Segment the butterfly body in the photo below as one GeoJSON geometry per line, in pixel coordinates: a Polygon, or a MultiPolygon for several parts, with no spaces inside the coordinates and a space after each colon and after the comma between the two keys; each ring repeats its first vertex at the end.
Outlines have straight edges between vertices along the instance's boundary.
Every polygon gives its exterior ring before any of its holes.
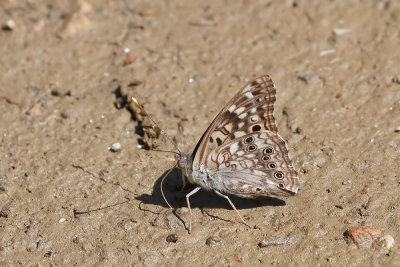
{"type": "Polygon", "coordinates": [[[224,193],[223,187],[221,187],[222,183],[218,177],[214,175],[214,173],[206,169],[202,166],[197,169],[193,169],[191,163],[192,165],[193,154],[186,154],[182,153],[177,155],[178,167],[185,171],[186,176],[191,184],[195,184],[206,190],[216,190],[224,193]]]}

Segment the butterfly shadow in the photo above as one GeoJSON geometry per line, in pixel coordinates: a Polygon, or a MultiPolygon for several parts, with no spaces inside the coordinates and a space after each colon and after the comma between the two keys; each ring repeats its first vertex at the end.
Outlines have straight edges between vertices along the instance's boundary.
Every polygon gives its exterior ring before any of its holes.
{"type": "MultiPolygon", "coordinates": [[[[186,186],[183,191],[182,188],[181,169],[174,168],[165,179],[163,185],[163,191],[167,200],[173,208],[187,207],[186,202],[186,195],[197,187],[195,185],[189,184],[187,178],[185,178],[186,186]]],[[[223,198],[213,192],[203,189],[190,197],[190,203],[192,208],[196,207],[201,208],[212,208],[231,209],[229,203],[223,198]]],[[[285,201],[271,197],[261,197],[254,199],[246,199],[230,195],[228,196],[238,210],[245,209],[268,206],[282,206],[286,205],[285,201]]],[[[163,197],[161,191],[161,181],[168,171],[166,171],[158,178],[153,187],[153,191],[151,195],[145,194],[136,197],[136,199],[140,201],[144,204],[148,204],[157,205],[168,208],[168,206],[163,197]]]]}

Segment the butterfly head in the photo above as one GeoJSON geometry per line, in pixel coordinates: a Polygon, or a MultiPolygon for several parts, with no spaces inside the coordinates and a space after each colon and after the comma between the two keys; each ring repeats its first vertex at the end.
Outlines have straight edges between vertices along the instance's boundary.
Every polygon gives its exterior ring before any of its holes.
{"type": "Polygon", "coordinates": [[[188,170],[186,169],[190,168],[192,161],[192,155],[190,154],[186,154],[181,152],[178,154],[176,154],[177,166],[181,169],[188,170]]]}

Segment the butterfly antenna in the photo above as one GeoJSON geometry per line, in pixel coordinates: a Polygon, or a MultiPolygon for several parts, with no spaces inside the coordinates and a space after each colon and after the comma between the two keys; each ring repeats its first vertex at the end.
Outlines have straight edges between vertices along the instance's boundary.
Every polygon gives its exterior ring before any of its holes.
{"type": "Polygon", "coordinates": [[[132,97],[131,99],[140,110],[144,112],[147,117],[149,117],[149,118],[157,128],[159,128],[162,134],[168,139],[170,143],[172,143],[175,148],[181,153],[181,152],[177,146],[172,140],[166,133],[156,122],[152,117],[151,115],[147,113],[144,109],[139,103],[136,99],[137,98],[132,97]]]}
{"type": "Polygon", "coordinates": [[[163,191],[163,183],[165,179],[171,172],[176,166],[175,164],[174,167],[171,168],[163,177],[161,181],[160,187],[162,195],[166,203],[169,207],[170,209],[174,209],[173,208],[169,203],[166,198],[163,191]]]}
{"type": "Polygon", "coordinates": [[[174,151],[163,150],[155,149],[148,149],[151,151],[159,152],[172,153],[178,155],[180,154],[174,151]]]}

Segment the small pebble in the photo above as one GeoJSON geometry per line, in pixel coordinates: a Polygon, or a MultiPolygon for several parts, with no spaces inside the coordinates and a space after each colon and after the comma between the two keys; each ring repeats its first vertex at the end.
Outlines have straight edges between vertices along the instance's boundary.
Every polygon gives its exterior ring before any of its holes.
{"type": "Polygon", "coordinates": [[[395,83],[400,84],[400,74],[398,75],[397,75],[392,78],[392,82],[395,83]]]}
{"type": "Polygon", "coordinates": [[[267,239],[265,239],[258,244],[259,247],[262,248],[269,246],[286,245],[294,244],[295,242],[293,237],[281,236],[277,236],[275,237],[271,237],[267,239]]]}
{"type": "Polygon", "coordinates": [[[317,77],[317,75],[313,73],[309,74],[306,74],[298,77],[299,79],[303,81],[307,84],[309,84],[313,79],[317,77]]]}
{"type": "Polygon", "coordinates": [[[342,35],[352,32],[352,31],[353,30],[349,29],[336,28],[333,30],[334,34],[338,35],[342,35]]]}
{"type": "Polygon", "coordinates": [[[347,224],[351,224],[354,222],[350,219],[348,218],[344,220],[344,223],[347,224]]]}
{"type": "Polygon", "coordinates": [[[385,248],[390,249],[395,245],[395,241],[393,237],[390,235],[384,235],[380,240],[380,242],[381,246],[385,248]]]}
{"type": "Polygon", "coordinates": [[[193,77],[190,77],[188,81],[189,83],[193,83],[195,81],[193,77]]]}
{"type": "Polygon", "coordinates": [[[59,221],[60,224],[65,222],[67,220],[65,218],[61,218],[59,221]]]}
{"type": "Polygon", "coordinates": [[[323,56],[337,52],[336,51],[336,49],[332,49],[328,50],[325,50],[320,52],[320,56],[323,56]]]}
{"type": "Polygon", "coordinates": [[[400,133],[400,126],[396,128],[394,132],[396,133],[400,133]]]}
{"type": "Polygon", "coordinates": [[[130,54],[130,48],[124,48],[124,53],[128,54],[129,52],[130,54]]]}
{"type": "Polygon", "coordinates": [[[220,240],[213,236],[209,237],[208,237],[206,241],[206,245],[210,246],[214,247],[213,246],[217,245],[220,241],[220,240]]]}
{"type": "Polygon", "coordinates": [[[353,228],[349,228],[345,231],[344,236],[348,238],[348,240],[352,240],[355,244],[365,247],[371,247],[374,240],[382,234],[381,230],[377,228],[365,227],[351,227],[353,228]]]}
{"type": "Polygon", "coordinates": [[[16,25],[14,21],[15,20],[9,19],[2,27],[3,30],[11,31],[15,29],[16,25]]]}
{"type": "Polygon", "coordinates": [[[178,239],[178,235],[176,234],[170,234],[172,235],[168,235],[166,239],[167,242],[172,243],[170,242],[176,243],[178,239]]]}
{"type": "Polygon", "coordinates": [[[108,147],[108,151],[109,150],[112,152],[116,152],[121,150],[121,145],[118,141],[117,143],[115,143],[108,147]]]}

